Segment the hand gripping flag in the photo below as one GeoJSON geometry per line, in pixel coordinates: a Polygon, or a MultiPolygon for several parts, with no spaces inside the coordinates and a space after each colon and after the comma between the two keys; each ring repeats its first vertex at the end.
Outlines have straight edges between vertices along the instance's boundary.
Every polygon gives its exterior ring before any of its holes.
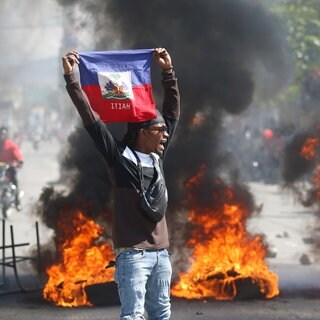
{"type": "Polygon", "coordinates": [[[143,49],[139,50],[131,50],[96,52],[84,52],[79,54],[80,58],[79,69],[81,86],[88,98],[92,108],[99,114],[102,121],[107,122],[137,122],[149,120],[156,117],[156,108],[152,93],[151,76],[150,69],[152,58],[153,49],[143,49]]]}

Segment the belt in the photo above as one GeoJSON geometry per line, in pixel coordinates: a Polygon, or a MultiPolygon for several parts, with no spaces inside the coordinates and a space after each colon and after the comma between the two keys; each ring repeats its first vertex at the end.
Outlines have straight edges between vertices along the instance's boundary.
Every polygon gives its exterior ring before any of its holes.
{"type": "Polygon", "coordinates": [[[123,252],[128,250],[143,251],[152,252],[156,252],[165,250],[165,248],[158,249],[146,248],[129,247],[118,247],[120,248],[116,248],[115,251],[116,255],[118,255],[123,252]]]}

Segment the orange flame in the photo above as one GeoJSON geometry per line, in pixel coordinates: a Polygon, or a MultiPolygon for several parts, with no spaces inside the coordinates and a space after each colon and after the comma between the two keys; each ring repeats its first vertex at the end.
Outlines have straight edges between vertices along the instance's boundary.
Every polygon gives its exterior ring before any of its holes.
{"type": "MultiPolygon", "coordinates": [[[[277,275],[269,270],[264,260],[266,249],[260,236],[252,236],[246,231],[245,222],[249,215],[249,209],[236,198],[232,189],[222,184],[219,194],[213,194],[214,199],[223,199],[222,205],[218,208],[194,208],[189,214],[189,219],[195,227],[187,244],[192,250],[192,255],[190,259],[190,268],[188,272],[180,275],[179,281],[173,286],[171,291],[173,296],[190,299],[211,298],[219,300],[233,300],[237,295],[237,283],[242,280],[250,279],[251,283],[259,288],[262,296],[266,298],[272,298],[279,294],[277,275]]],[[[203,177],[205,167],[203,166],[198,174],[187,182],[186,187],[199,183],[203,177]]]]}
{"type": "Polygon", "coordinates": [[[313,137],[307,139],[302,147],[301,152],[301,154],[305,159],[310,160],[315,158],[317,154],[316,151],[317,148],[319,144],[319,138],[315,137],[313,137]]]}
{"type": "Polygon", "coordinates": [[[196,113],[193,118],[192,117],[191,124],[194,126],[198,126],[203,124],[205,120],[205,116],[203,114],[197,113],[196,113]]]}
{"type": "Polygon", "coordinates": [[[315,202],[319,201],[320,197],[320,167],[318,155],[320,139],[319,137],[311,137],[306,140],[301,149],[301,154],[306,160],[310,161],[316,158],[317,162],[313,170],[312,178],[311,181],[315,192],[313,196],[315,202]]]}
{"type": "Polygon", "coordinates": [[[46,272],[48,276],[48,280],[45,286],[43,293],[44,298],[54,302],[57,306],[69,307],[91,305],[88,299],[84,289],[88,285],[105,282],[113,280],[113,269],[104,269],[109,261],[113,259],[113,251],[110,243],[98,244],[94,244],[102,234],[103,228],[97,225],[94,221],[89,219],[79,211],[72,217],[72,223],[68,220],[64,219],[60,221],[59,228],[62,232],[62,239],[58,239],[58,250],[62,257],[61,262],[53,265],[47,268],[46,272]]]}

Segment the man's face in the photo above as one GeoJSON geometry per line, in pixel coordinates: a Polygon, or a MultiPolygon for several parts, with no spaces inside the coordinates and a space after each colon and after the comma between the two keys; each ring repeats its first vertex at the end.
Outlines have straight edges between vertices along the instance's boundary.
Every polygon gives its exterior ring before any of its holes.
{"type": "Polygon", "coordinates": [[[164,151],[164,146],[168,139],[169,135],[167,132],[167,128],[165,124],[166,123],[158,123],[143,129],[145,136],[145,146],[148,153],[154,152],[160,155],[162,155],[164,151]]]}

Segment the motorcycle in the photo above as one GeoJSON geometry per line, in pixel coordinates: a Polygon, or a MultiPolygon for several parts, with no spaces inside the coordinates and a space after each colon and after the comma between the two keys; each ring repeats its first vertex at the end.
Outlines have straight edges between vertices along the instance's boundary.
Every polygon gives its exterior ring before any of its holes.
{"type": "Polygon", "coordinates": [[[16,185],[12,183],[10,179],[10,175],[8,174],[11,167],[9,163],[0,162],[0,206],[3,219],[6,219],[8,216],[8,212],[10,208],[16,207],[16,199],[17,197],[21,198],[23,195],[23,191],[20,191],[18,196],[17,191],[18,192],[16,185]]]}

